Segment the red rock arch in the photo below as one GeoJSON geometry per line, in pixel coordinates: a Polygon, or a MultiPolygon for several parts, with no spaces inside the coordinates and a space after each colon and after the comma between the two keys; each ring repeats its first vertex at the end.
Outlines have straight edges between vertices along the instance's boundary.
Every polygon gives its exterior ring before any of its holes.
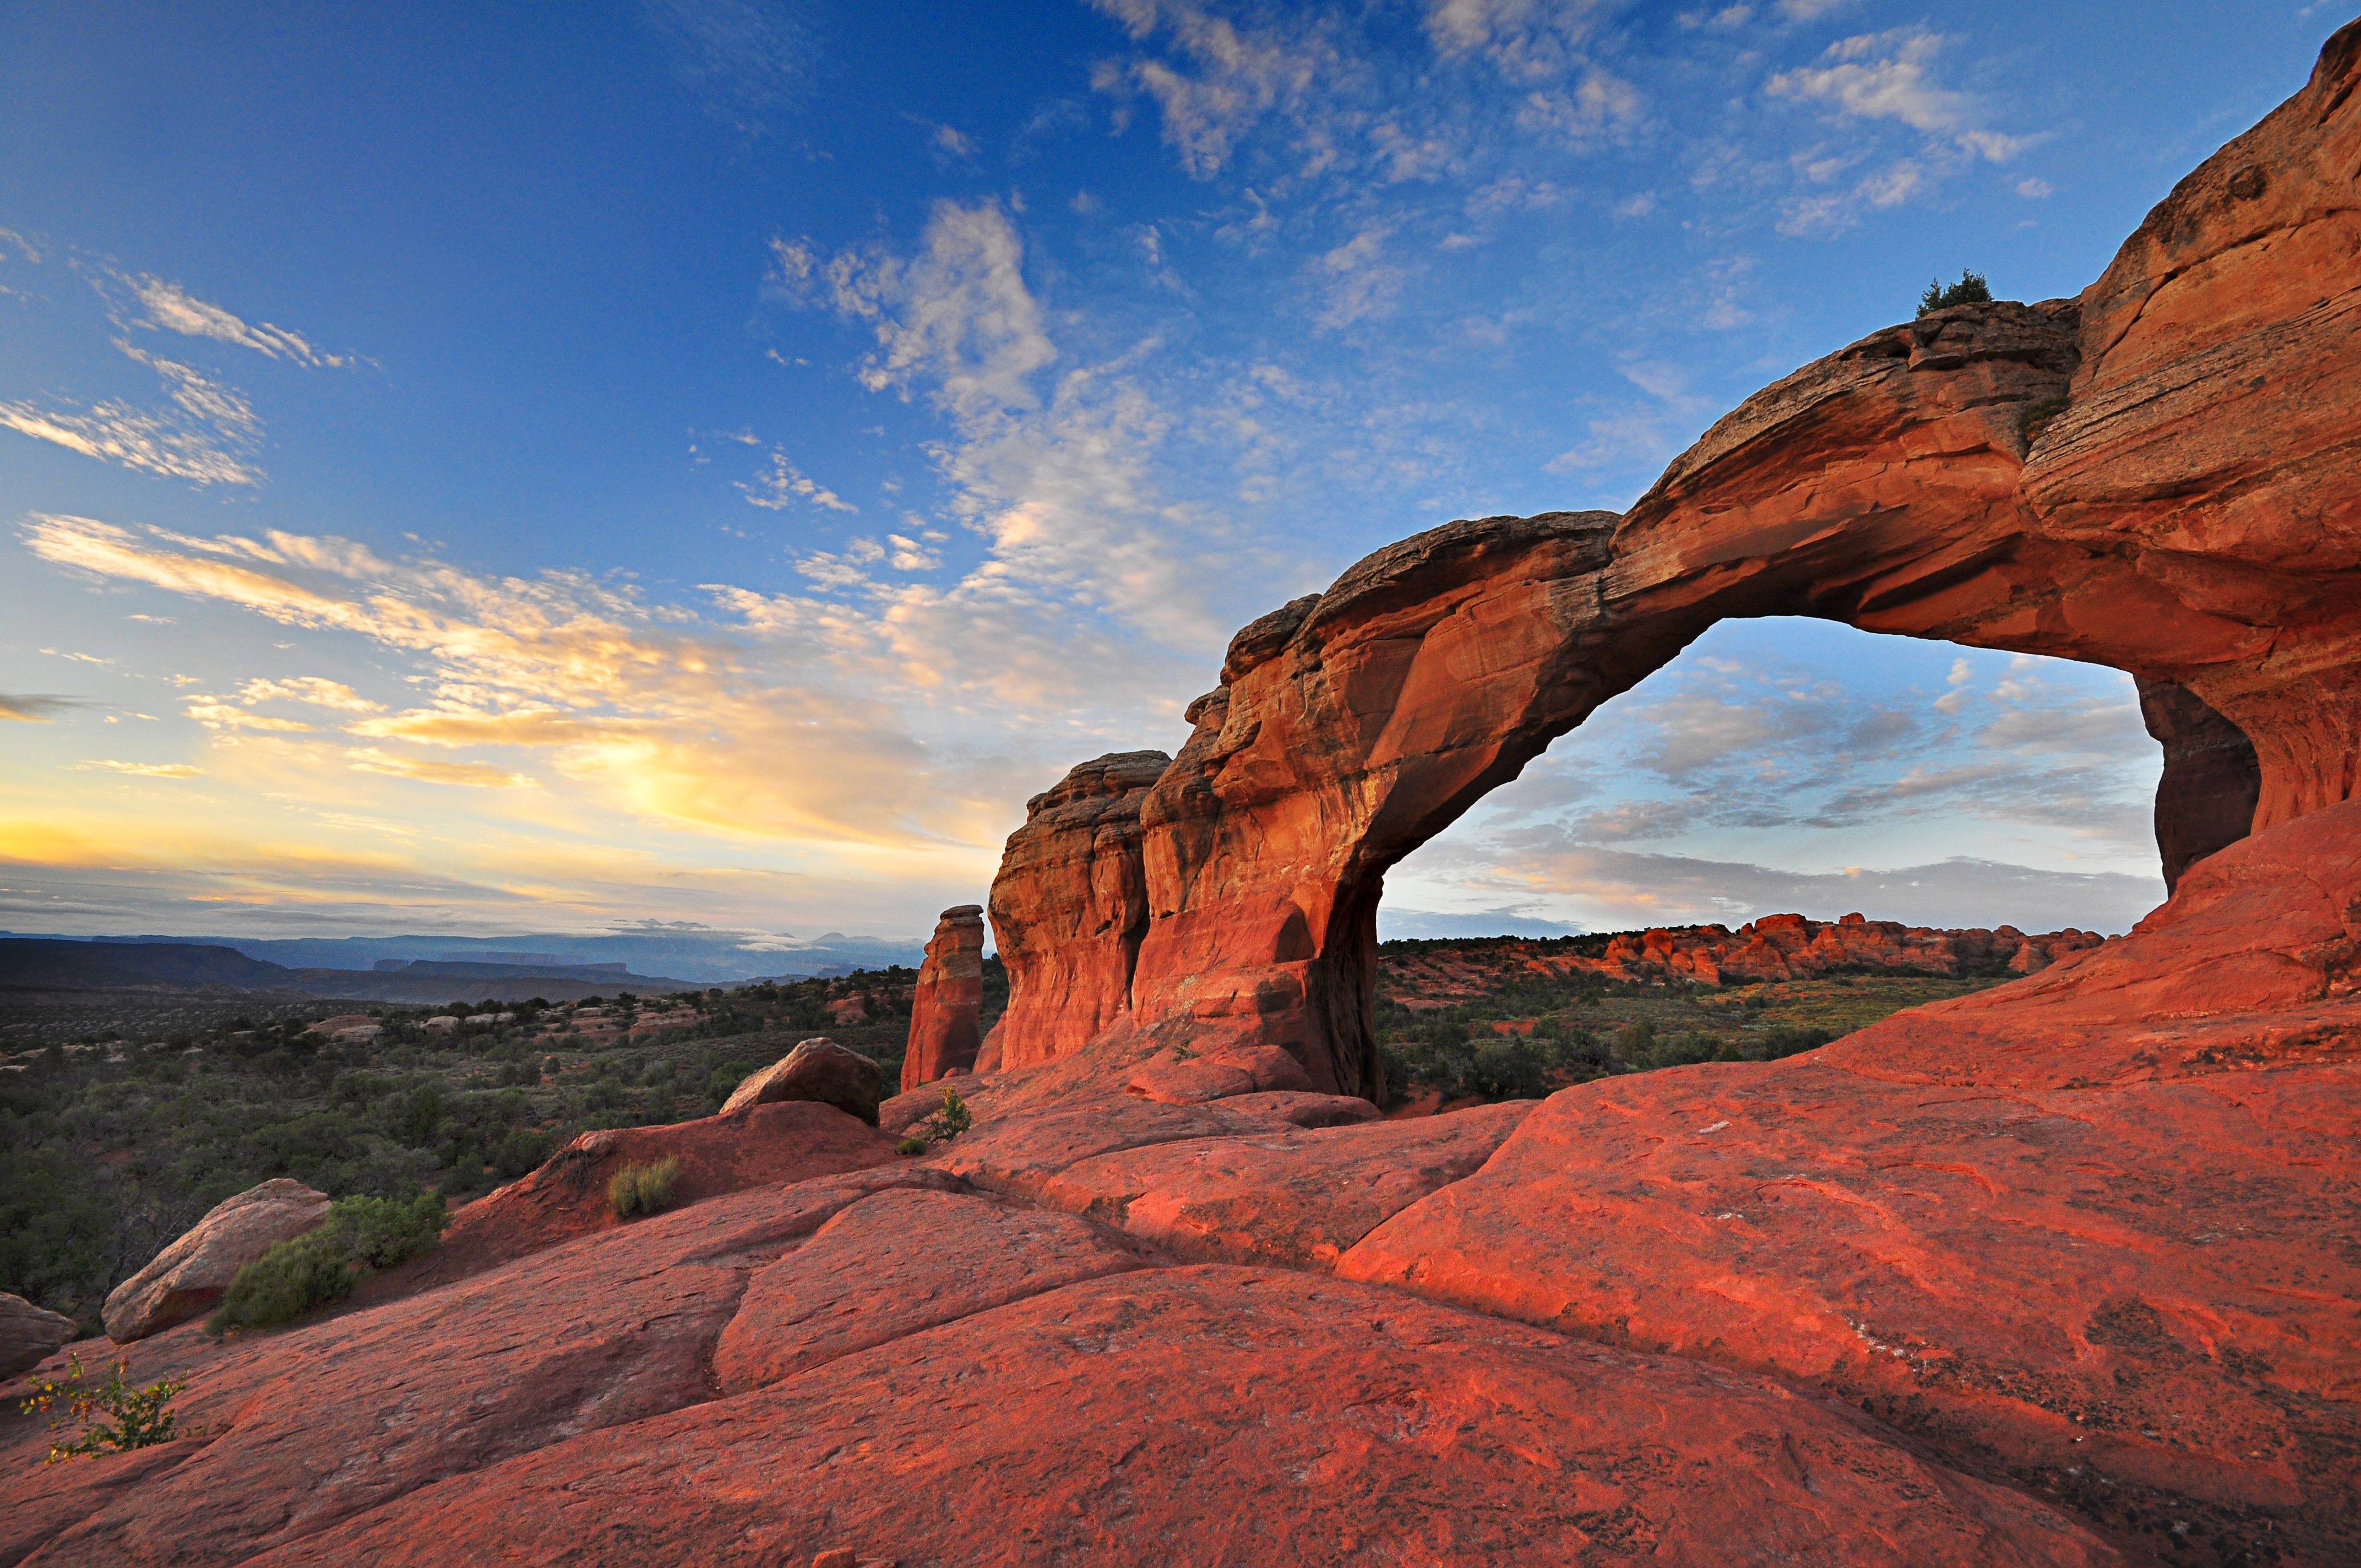
{"type": "MultiPolygon", "coordinates": [[[[1124,937],[1122,986],[1065,988],[1011,956],[1017,999],[1000,1041],[1009,1064],[1068,1053],[1086,1038],[1286,1047],[1323,1089],[1374,1093],[1379,1074],[1370,1027],[1376,912],[1386,870],[1589,715],[1726,616],[1811,615],[1868,630],[2106,663],[2139,677],[2150,727],[2167,745],[2166,847],[2180,864],[2224,841],[2354,796],[2361,751],[2361,512],[2351,474],[2361,443],[2361,114],[2349,100],[2353,62],[2324,60],[2311,87],[2186,178],[2077,300],[1960,306],[1872,334],[1759,393],[1709,431],[1631,510],[1457,521],[1375,553],[1330,587],[1253,622],[1234,640],[1217,688],[1190,708],[1193,735],[1138,801],[1137,837],[1091,829],[1125,864],[1085,880],[1141,889],[1146,920],[1124,937]]],[[[994,910],[1067,898],[1026,870],[1048,858],[1029,824],[994,892],[994,910]]]]}

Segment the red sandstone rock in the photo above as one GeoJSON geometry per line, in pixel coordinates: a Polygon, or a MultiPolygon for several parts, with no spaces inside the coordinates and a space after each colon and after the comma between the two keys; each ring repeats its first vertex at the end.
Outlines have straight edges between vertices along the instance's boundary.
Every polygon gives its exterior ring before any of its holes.
{"type": "Polygon", "coordinates": [[[994,1200],[917,1190],[883,1192],[845,1208],[801,1247],[755,1272],[713,1355],[714,1375],[724,1393],[737,1393],[774,1383],[829,1361],[1071,1283],[1162,1262],[1139,1245],[1070,1215],[1014,1208],[994,1200]]]}
{"type": "MultiPolygon", "coordinates": [[[[212,1435],[163,1472],[84,1497],[80,1520],[53,1533],[34,1563],[130,1568],[240,1564],[437,1484],[583,1432],[633,1423],[714,1398],[709,1358],[752,1271],[810,1234],[844,1207],[887,1187],[942,1185],[941,1176],[899,1160],[883,1168],[743,1191],[563,1243],[450,1286],[282,1331],[236,1335],[217,1343],[189,1323],[126,1349],[133,1381],[184,1376],[177,1412],[212,1435]]],[[[44,1518],[73,1514],[74,1496],[56,1496],[54,1470],[38,1465],[39,1423],[18,1420],[0,1429],[0,1516],[16,1528],[22,1499],[48,1498],[44,1518]]],[[[472,1539],[442,1543],[467,1561],[498,1560],[472,1539]]],[[[750,1116],[817,1112],[856,1124],[820,1106],[762,1107],[750,1116]]],[[[526,1557],[542,1562],[566,1548],[554,1540],[526,1557]]]]}
{"type": "Polygon", "coordinates": [[[5,1381],[43,1360],[76,1335],[78,1328],[71,1319],[38,1307],[18,1296],[0,1292],[0,1381],[5,1381]]]}
{"type": "Polygon", "coordinates": [[[1375,1104],[1356,1097],[1325,1095],[1298,1091],[1266,1091],[1230,1096],[1223,1100],[1223,1109],[1229,1112],[1273,1119],[1308,1129],[1354,1125],[1382,1119],[1383,1113],[1375,1104]]]}
{"type": "Polygon", "coordinates": [[[675,1157],[682,1163],[671,1193],[675,1209],[735,1191],[884,1165],[896,1159],[894,1142],[835,1106],[806,1101],[782,1101],[684,1124],[587,1132],[529,1175],[459,1209],[436,1252],[384,1277],[377,1291],[411,1290],[454,1280],[580,1235],[621,1225],[608,1204],[607,1183],[621,1167],[675,1157]]]}
{"type": "Polygon", "coordinates": [[[1159,751],[1109,754],[1075,766],[1057,785],[1028,801],[1027,823],[1010,837],[989,901],[993,929],[1010,980],[1010,1002],[984,1047],[983,1071],[1032,1066],[1076,1050],[1126,1011],[1139,938],[1147,925],[1145,882],[1140,861],[1139,803],[1172,759],[1159,751]]]}
{"type": "Polygon", "coordinates": [[[1199,1103],[1247,1093],[1310,1091],[1310,1082],[1298,1060],[1285,1051],[1270,1046],[1204,1054],[1159,1055],[1136,1068],[1126,1083],[1126,1092],[1177,1105],[1199,1103]]]}
{"type": "Polygon", "coordinates": [[[2185,688],[2167,683],[2142,681],[2138,686],[2144,724],[2165,751],[2164,770],[2158,788],[2155,828],[2169,894],[2191,864],[2246,836],[2253,823],[2260,790],[2260,772],[2253,743],[2239,729],[2185,688]]]}
{"type": "Polygon", "coordinates": [[[1158,1144],[1270,1131],[1268,1120],[1225,1112],[1219,1104],[1173,1105],[1129,1096],[1094,1098],[1059,1109],[995,1116],[933,1154],[928,1162],[986,1191],[1024,1198],[1037,1197],[1048,1181],[1075,1164],[1094,1156],[1158,1144]]]}
{"type": "Polygon", "coordinates": [[[726,1116],[754,1105],[788,1101],[805,1101],[828,1104],[876,1126],[884,1076],[874,1061],[822,1036],[801,1041],[784,1058],[745,1078],[725,1102],[719,1113],[726,1116]]]}
{"type": "Polygon", "coordinates": [[[1183,1258],[1325,1268],[1381,1222],[1420,1199],[1477,1170],[1535,1106],[1524,1101],[1421,1119],[1311,1131],[1290,1129],[1135,1147],[1079,1161],[1046,1182],[1042,1201],[1120,1227],[1183,1258]]]}
{"type": "Polygon", "coordinates": [[[2056,1508],[1916,1459],[1858,1413],[1749,1377],[1578,1343],[1357,1286],[1275,1272],[1214,1267],[1131,1272],[1068,1287],[831,1363],[766,1388],[580,1437],[446,1481],[258,1560],[257,1568],[367,1562],[400,1568],[516,1560],[555,1564],[703,1562],[798,1563],[847,1545],[907,1564],[1327,1564],[1360,1561],[1510,1565],[1637,1559],[1673,1565],[1788,1561],[1825,1565],[2102,1564],[2123,1559],[2056,1508]]]}
{"type": "Polygon", "coordinates": [[[108,1296],[101,1314],[109,1337],[121,1343],[138,1340],[216,1308],[239,1269],[261,1257],[273,1245],[305,1234],[326,1220],[331,1201],[327,1196],[291,1179],[271,1179],[224,1201],[108,1296]]]}
{"type": "MultiPolygon", "coordinates": [[[[2270,825],[2350,797],[2361,775],[2361,523],[2349,455],[2361,432],[2361,357],[2351,347],[2361,310],[2361,218],[2349,171],[2361,162],[2361,61],[2349,29],[2329,46],[2309,87],[2185,180],[2080,301],[1961,305],[1872,334],[1752,397],[1679,458],[1631,511],[1456,522],[1377,552],[1317,598],[1265,616],[1235,641],[1219,687],[1191,707],[1194,733],[1140,806],[1148,912],[1125,1014],[1105,1025],[1097,991],[1078,992],[1073,1017],[1037,992],[1030,1036],[1068,1050],[1092,1022],[1158,1043],[1278,1045],[1295,1054],[1321,1090],[1378,1092],[1370,1006],[1376,913],[1386,869],[1723,616],[1807,613],[1880,630],[2100,662],[2186,688],[2253,741],[2262,779],[2255,824],[2270,825]]],[[[2191,815],[2169,797],[2195,774],[2177,769],[2163,810],[2168,823],[2191,815]]]]}
{"type": "Polygon", "coordinates": [[[2336,1455],[2361,1446],[2352,1322],[2361,1320],[2361,1251],[2328,1240],[2361,1234],[2361,1165],[2352,1131],[2361,1121],[2361,801],[2245,839],[2191,868],[2174,901],[2128,938],[2068,959],[2027,981],[1903,1013],[1802,1058],[1648,1073],[1566,1090],[1527,1121],[1482,1172],[1395,1216],[1346,1255],[1338,1272],[1569,1331],[1779,1375],[1871,1406],[1961,1463],[1991,1464],[2105,1520],[2180,1519],[2215,1562],[2256,1553],[2326,1565],[2361,1553],[2361,1475],[2336,1455]]]}
{"type": "Polygon", "coordinates": [[[911,1025],[900,1084],[906,1092],[953,1072],[972,1071],[978,1053],[984,934],[982,906],[967,905],[945,910],[928,947],[914,991],[911,1025]]]}

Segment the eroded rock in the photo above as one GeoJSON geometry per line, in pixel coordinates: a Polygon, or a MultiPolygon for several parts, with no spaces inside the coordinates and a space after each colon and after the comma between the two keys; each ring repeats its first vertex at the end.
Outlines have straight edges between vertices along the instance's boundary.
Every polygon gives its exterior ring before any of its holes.
{"type": "Polygon", "coordinates": [[[900,1085],[905,1093],[953,1072],[972,1070],[978,1053],[984,934],[982,906],[968,904],[944,911],[928,947],[914,990],[912,1019],[900,1085]]]}
{"type": "Polygon", "coordinates": [[[754,1105],[802,1100],[831,1105],[874,1126],[878,1124],[884,1082],[882,1071],[873,1060],[823,1036],[800,1041],[784,1058],[745,1078],[725,1102],[719,1114],[728,1115],[754,1105]]]}
{"type": "Polygon", "coordinates": [[[0,1292],[0,1380],[10,1378],[39,1363],[75,1336],[79,1329],[71,1319],[38,1307],[18,1296],[0,1292]]]}
{"type": "Polygon", "coordinates": [[[217,1308],[238,1270],[261,1257],[274,1244],[298,1237],[326,1221],[330,1203],[328,1196],[288,1178],[267,1181],[222,1201],[137,1273],[109,1293],[101,1316],[108,1336],[119,1343],[136,1341],[217,1308]]]}

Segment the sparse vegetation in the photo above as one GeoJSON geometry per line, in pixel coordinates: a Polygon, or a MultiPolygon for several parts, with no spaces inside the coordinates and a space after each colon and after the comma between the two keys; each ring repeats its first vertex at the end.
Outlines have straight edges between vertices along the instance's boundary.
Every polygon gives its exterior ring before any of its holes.
{"type": "Polygon", "coordinates": [[[442,1194],[423,1190],[404,1203],[365,1196],[346,1197],[332,1203],[328,1220],[304,1235],[275,1245],[265,1255],[239,1270],[207,1328],[212,1332],[271,1327],[291,1322],[349,1296],[361,1278],[433,1248],[449,1219],[442,1194]]]}
{"type": "Polygon", "coordinates": [[[2035,443],[2052,422],[2069,407],[2069,399],[2062,395],[2038,400],[2028,405],[2020,416],[2019,425],[2020,433],[2028,444],[2035,443]]]}
{"type": "Polygon", "coordinates": [[[2014,977],[2004,967],[1950,977],[1905,970],[1868,969],[1789,981],[1713,985],[1613,980],[1588,969],[1560,974],[1531,960],[1558,956],[1601,957],[1614,933],[1551,938],[1433,938],[1385,943],[1375,1023],[1390,1108],[1423,1096],[1447,1104],[1534,1097],[1595,1079],[1708,1061],[1769,1061],[1817,1047],[1903,1008],[1966,993],[2014,977]]]}
{"type": "Polygon", "coordinates": [[[609,1206],[618,1218],[625,1220],[658,1212],[670,1203],[674,1185],[680,1172],[680,1161],[674,1156],[648,1164],[626,1164],[610,1178],[607,1189],[609,1206]]]}
{"type": "MultiPolygon", "coordinates": [[[[899,1074],[915,970],[891,969],[678,996],[405,1008],[318,1001],[270,1005],[255,997],[79,992],[71,1009],[26,1006],[1,1014],[0,1125],[0,1287],[94,1329],[104,1297],[222,1200],[272,1177],[290,1176],[331,1195],[402,1200],[431,1187],[456,1206],[529,1172],[582,1130],[674,1123],[712,1113],[744,1076],[779,1058],[799,1039],[822,1033],[899,1074]],[[314,1021],[359,1014],[380,1032],[341,1036],[308,1031],[314,1021]],[[864,1018],[838,1022],[847,998],[861,998],[864,1018]]],[[[985,1027],[1006,1003],[1006,974],[996,959],[985,965],[985,1027]]]]}
{"type": "Polygon", "coordinates": [[[1983,276],[1969,269],[1963,269],[1960,279],[1948,287],[1938,280],[1931,281],[1921,297],[1916,314],[1922,317],[1935,311],[1964,303],[1991,302],[1993,298],[1987,280],[1983,276]]]}
{"type": "Polygon", "coordinates": [[[62,1380],[37,1376],[30,1381],[31,1395],[21,1401],[20,1411],[27,1416],[48,1416],[50,1440],[44,1464],[143,1448],[196,1433],[181,1431],[170,1402],[185,1387],[181,1381],[169,1378],[137,1388],[124,1381],[128,1364],[117,1358],[104,1380],[89,1378],[76,1355],[69,1355],[69,1372],[62,1380]],[[69,1427],[79,1429],[70,1442],[61,1435],[69,1427]]]}
{"type": "Polygon", "coordinates": [[[955,1088],[947,1082],[942,1085],[943,1106],[897,1144],[897,1152],[906,1156],[923,1155],[937,1142],[954,1138],[971,1130],[973,1124],[972,1111],[955,1088]]]}

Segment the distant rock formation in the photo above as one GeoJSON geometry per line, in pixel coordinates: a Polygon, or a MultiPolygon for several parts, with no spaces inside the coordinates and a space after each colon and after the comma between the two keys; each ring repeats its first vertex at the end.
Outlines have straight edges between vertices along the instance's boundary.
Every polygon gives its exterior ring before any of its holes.
{"type": "Polygon", "coordinates": [[[38,1307],[18,1296],[0,1292],[0,1380],[4,1380],[38,1365],[75,1336],[78,1331],[73,1320],[38,1307]]]}
{"type": "MultiPolygon", "coordinates": [[[[1733,931],[1719,924],[1618,934],[1597,955],[1586,955],[1547,941],[1508,941],[1516,961],[1531,970],[1561,975],[1590,971],[1616,981],[1681,981],[1708,985],[1786,981],[1851,970],[1890,970],[1954,977],[1963,972],[2033,973],[2072,953],[2102,946],[2104,937],[2075,929],[2028,936],[2012,927],[1948,929],[1907,927],[1896,922],[1869,921],[1856,912],[1835,922],[1816,922],[1797,914],[1766,915],[1733,931]]],[[[1433,949],[1386,956],[1382,967],[1387,981],[1434,994],[1450,992],[1455,970],[1468,970],[1472,993],[1499,970],[1497,960],[1477,971],[1470,956],[1441,946],[1433,949]]]]}
{"type": "Polygon", "coordinates": [[[281,1178],[265,1182],[224,1201],[107,1297],[101,1314],[107,1335],[118,1343],[130,1343],[218,1307],[238,1270],[261,1257],[274,1244],[302,1235],[327,1220],[330,1198],[293,1179],[281,1178]]]}
{"type": "Polygon", "coordinates": [[[1128,1006],[1133,971],[1148,921],[1146,878],[1141,858],[1140,805],[1172,759],[1159,751],[1107,754],[1075,766],[1054,787],[1028,800],[1027,823],[1011,837],[988,901],[993,929],[1010,982],[1010,1000],[977,1060],[981,1071],[1028,1067],[1071,1053],[1114,1022],[1128,1006]]]}
{"type": "Polygon", "coordinates": [[[884,1087],[882,1071],[873,1060],[823,1036],[800,1041],[784,1058],[744,1078],[725,1102],[719,1114],[726,1115],[755,1105],[788,1101],[803,1101],[829,1104],[875,1127],[884,1087]]]}
{"type": "Polygon", "coordinates": [[[972,1070],[979,1052],[984,929],[982,905],[963,905],[944,911],[926,951],[914,989],[910,1032],[899,1086],[906,1092],[953,1072],[972,1070]]]}

